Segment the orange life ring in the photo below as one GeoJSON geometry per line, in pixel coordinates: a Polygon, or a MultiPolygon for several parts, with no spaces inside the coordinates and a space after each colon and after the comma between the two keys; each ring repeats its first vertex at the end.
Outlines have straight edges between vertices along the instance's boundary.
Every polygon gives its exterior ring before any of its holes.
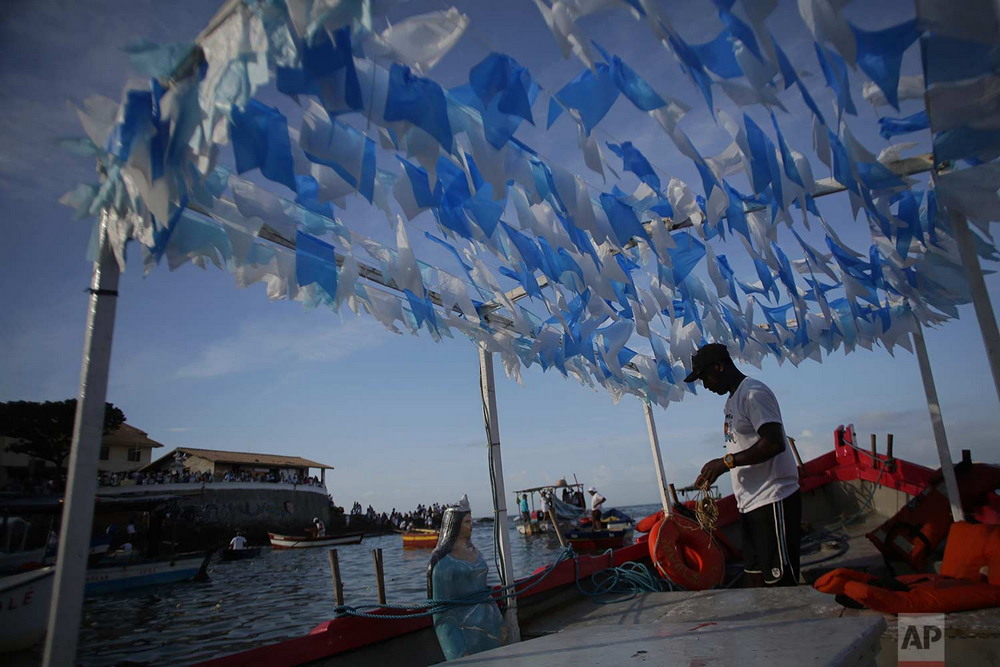
{"type": "Polygon", "coordinates": [[[705,590],[721,584],[725,573],[725,559],[721,550],[714,544],[710,535],[700,528],[697,523],[673,513],[668,519],[657,522],[650,532],[648,543],[651,559],[661,575],[687,590],[705,590]]]}
{"type": "Polygon", "coordinates": [[[648,533],[663,517],[663,510],[659,510],[644,518],[637,523],[635,527],[635,531],[641,533],[648,533]]]}

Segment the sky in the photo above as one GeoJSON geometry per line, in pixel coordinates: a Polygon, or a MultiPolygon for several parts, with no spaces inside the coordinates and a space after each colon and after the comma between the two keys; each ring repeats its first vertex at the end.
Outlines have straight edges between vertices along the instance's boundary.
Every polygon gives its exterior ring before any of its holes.
{"type": "MultiPolygon", "coordinates": [[[[146,276],[135,261],[121,277],[108,399],[124,411],[129,422],[166,446],[158,455],[180,446],[303,456],[335,467],[326,475],[335,503],[349,507],[356,500],[381,510],[411,510],[417,503],[452,502],[467,493],[477,517],[492,511],[476,349],[469,341],[390,334],[374,319],[266,299],[262,285],[237,290],[230,276],[216,269],[157,267],[146,276]]],[[[91,0],[86,3],[17,0],[0,4],[0,226],[0,400],[63,400],[77,395],[91,266],[85,258],[93,221],[77,220],[57,199],[78,183],[96,181],[93,163],[59,148],[58,139],[83,135],[71,105],[94,93],[117,99],[133,71],[121,48],[141,37],[157,42],[190,41],[216,12],[213,3],[196,1],[91,0]]],[[[597,487],[613,507],[657,502],[658,494],[641,402],[628,395],[616,405],[607,394],[537,368],[523,370],[523,385],[505,377],[497,360],[497,397],[505,483],[508,491],[569,479],[597,487]]],[[[787,429],[806,459],[830,450],[837,425],[853,422],[864,444],[870,434],[894,434],[896,455],[936,467],[935,447],[916,358],[905,350],[874,349],[793,365],[768,360],[747,372],[771,385],[779,401],[787,429]]],[[[925,333],[954,459],[969,448],[977,460],[1000,462],[997,399],[972,306],[961,306],[959,319],[925,333]]],[[[557,89],[581,70],[579,60],[564,60],[531,0],[500,3],[455,2],[473,21],[459,45],[429,73],[446,87],[464,82],[469,67],[492,50],[511,50],[548,91],[557,89]]],[[[696,107],[682,125],[705,155],[720,151],[726,144],[695,90],[668,54],[635,37],[642,28],[621,11],[612,19],[594,16],[586,25],[661,91],[696,107]]],[[[704,461],[722,455],[722,397],[701,391],[654,413],[668,480],[680,486],[691,484],[704,461]]],[[[635,111],[621,100],[601,126],[600,141],[633,140],[662,176],[701,182],[654,124],[636,125],[635,111]]],[[[585,168],[572,124],[563,120],[547,131],[525,125],[523,138],[545,156],[601,186],[600,177],[585,168]]],[[[720,25],[707,0],[669,9],[689,41],[708,41],[720,25]]],[[[794,7],[784,2],[768,23],[780,38],[789,33],[796,66],[818,72],[809,42],[794,35],[794,7]]],[[[846,199],[834,195],[823,202],[824,212],[845,240],[866,248],[864,224],[852,220],[846,199]]],[[[885,28],[912,16],[912,2],[882,3],[873,16],[848,6],[864,28],[885,28]]],[[[338,215],[383,236],[390,230],[384,218],[352,200],[338,215]]],[[[793,145],[810,146],[808,120],[792,103],[781,123],[793,145]]],[[[869,126],[852,125],[863,142],[876,152],[887,145],[871,129],[874,117],[868,109],[869,126]]],[[[916,49],[904,61],[904,74],[919,71],[916,49]]],[[[444,8],[441,2],[413,3],[413,13],[444,8]]],[[[993,303],[1000,293],[997,276],[986,276],[993,303]]],[[[533,111],[543,119],[548,99],[544,93],[533,111]]]]}

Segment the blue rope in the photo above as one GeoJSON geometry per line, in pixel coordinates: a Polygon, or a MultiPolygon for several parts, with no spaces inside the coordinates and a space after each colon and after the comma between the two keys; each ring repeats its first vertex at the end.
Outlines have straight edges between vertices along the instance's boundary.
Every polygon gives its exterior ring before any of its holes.
{"type": "MultiPolygon", "coordinates": [[[[430,598],[416,603],[364,603],[357,605],[341,605],[334,608],[336,618],[348,616],[386,620],[400,620],[431,616],[454,607],[467,606],[507,599],[529,591],[550,575],[561,562],[572,558],[574,562],[575,581],[578,591],[601,605],[631,600],[643,592],[660,592],[664,590],[659,578],[640,563],[630,562],[618,567],[611,567],[591,575],[590,579],[594,590],[586,591],[579,584],[579,565],[572,547],[568,546],[561,551],[556,560],[539,573],[531,576],[535,579],[516,591],[517,583],[501,587],[495,591],[488,589],[457,599],[430,598]],[[612,600],[600,601],[597,597],[614,593],[625,594],[629,596],[612,600]],[[411,613],[386,615],[375,612],[376,610],[407,610],[411,613]]],[[[674,590],[675,586],[666,580],[667,590],[674,590]]],[[[604,554],[611,554],[610,548],[604,554]]]]}
{"type": "MultiPolygon", "coordinates": [[[[637,562],[628,562],[620,566],[613,566],[592,574],[590,578],[593,591],[584,590],[580,584],[577,564],[576,567],[576,587],[581,594],[593,598],[593,602],[600,604],[611,604],[629,601],[635,598],[641,593],[671,591],[675,590],[676,585],[667,579],[662,579],[642,564],[637,562]],[[609,594],[622,594],[626,596],[610,600],[599,600],[598,597],[609,594]]],[[[603,555],[609,555],[613,552],[609,549],[603,555]]]]}

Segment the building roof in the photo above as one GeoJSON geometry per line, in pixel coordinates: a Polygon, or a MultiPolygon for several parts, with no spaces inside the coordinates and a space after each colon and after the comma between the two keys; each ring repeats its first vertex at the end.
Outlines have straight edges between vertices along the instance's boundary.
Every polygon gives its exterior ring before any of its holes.
{"type": "Polygon", "coordinates": [[[117,446],[140,447],[156,448],[165,446],[163,444],[149,438],[146,432],[132,426],[126,423],[123,423],[112,431],[102,437],[102,445],[107,446],[117,446]]]}
{"type": "MultiPolygon", "coordinates": [[[[275,467],[285,467],[331,469],[334,467],[322,463],[295,456],[285,456],[259,453],[237,452],[186,447],[178,447],[175,451],[206,459],[215,463],[231,463],[249,465],[259,465],[275,467]]],[[[172,452],[154,462],[154,464],[172,455],[172,452]]]]}

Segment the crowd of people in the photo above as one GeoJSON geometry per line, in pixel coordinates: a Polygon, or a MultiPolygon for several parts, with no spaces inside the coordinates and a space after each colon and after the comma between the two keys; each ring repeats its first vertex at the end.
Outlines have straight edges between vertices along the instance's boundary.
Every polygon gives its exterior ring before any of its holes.
{"type": "Polygon", "coordinates": [[[199,473],[185,470],[170,472],[141,472],[137,471],[108,473],[100,473],[98,480],[99,486],[108,487],[141,485],[190,483],[201,484],[223,482],[244,482],[277,483],[323,487],[323,483],[319,478],[312,476],[300,477],[297,473],[287,474],[240,472],[227,472],[223,475],[215,475],[209,472],[199,473]]]}
{"type": "Polygon", "coordinates": [[[384,512],[379,513],[370,504],[365,510],[360,502],[355,502],[347,518],[348,526],[364,524],[367,530],[404,531],[416,528],[440,529],[443,507],[438,503],[427,505],[419,504],[413,511],[405,512],[398,512],[395,507],[388,513],[384,512]]]}

